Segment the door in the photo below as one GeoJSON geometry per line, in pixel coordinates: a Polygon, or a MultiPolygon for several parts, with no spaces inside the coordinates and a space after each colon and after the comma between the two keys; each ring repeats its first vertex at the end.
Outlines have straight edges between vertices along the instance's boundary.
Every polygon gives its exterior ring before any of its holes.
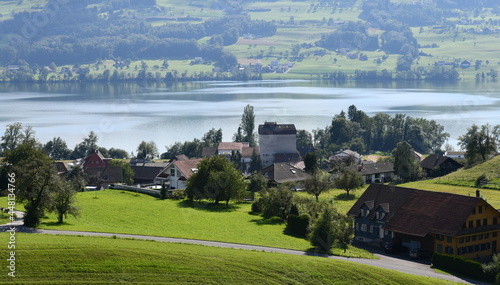
{"type": "Polygon", "coordinates": [[[380,227],[379,230],[379,238],[382,239],[384,238],[384,228],[380,227]]]}

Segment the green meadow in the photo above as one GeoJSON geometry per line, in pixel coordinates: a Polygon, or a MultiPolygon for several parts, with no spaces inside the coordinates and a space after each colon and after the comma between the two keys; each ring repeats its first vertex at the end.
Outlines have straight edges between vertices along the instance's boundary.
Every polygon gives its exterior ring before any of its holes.
{"type": "MultiPolygon", "coordinates": [[[[24,234],[18,233],[16,253],[16,278],[7,276],[8,269],[2,265],[0,284],[163,284],[456,284],[445,280],[416,276],[354,263],[310,256],[299,256],[192,245],[114,238],[24,234]]],[[[7,240],[9,235],[1,232],[0,239],[7,240]]],[[[8,256],[7,249],[1,249],[1,256],[8,256]]]]}

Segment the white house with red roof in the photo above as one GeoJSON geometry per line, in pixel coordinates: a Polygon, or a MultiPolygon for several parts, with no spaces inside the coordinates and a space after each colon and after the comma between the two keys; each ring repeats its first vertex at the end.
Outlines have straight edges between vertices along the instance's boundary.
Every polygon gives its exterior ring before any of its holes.
{"type": "Polygon", "coordinates": [[[170,183],[170,188],[175,189],[182,189],[186,188],[186,184],[188,179],[197,171],[199,162],[203,159],[191,159],[189,160],[179,160],[173,161],[167,165],[167,167],[158,175],[166,178],[170,183]]]}

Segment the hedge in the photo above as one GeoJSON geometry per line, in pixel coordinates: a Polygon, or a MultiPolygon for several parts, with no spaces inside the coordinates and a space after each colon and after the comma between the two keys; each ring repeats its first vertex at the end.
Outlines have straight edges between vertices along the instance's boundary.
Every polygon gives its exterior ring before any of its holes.
{"type": "Polygon", "coordinates": [[[459,273],[464,276],[478,280],[487,281],[494,281],[484,274],[481,263],[468,259],[462,257],[451,255],[446,254],[434,253],[432,259],[432,264],[436,267],[449,270],[455,272],[459,273]]]}

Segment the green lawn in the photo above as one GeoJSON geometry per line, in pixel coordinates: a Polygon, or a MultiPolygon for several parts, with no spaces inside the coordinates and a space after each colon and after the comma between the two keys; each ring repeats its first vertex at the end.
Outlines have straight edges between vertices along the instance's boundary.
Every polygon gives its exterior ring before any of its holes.
{"type": "MultiPolygon", "coordinates": [[[[16,253],[16,278],[9,277],[7,266],[2,266],[0,284],[122,284],[126,283],[143,284],[296,284],[456,284],[448,281],[411,275],[389,270],[347,262],[308,256],[299,256],[181,244],[165,243],[149,241],[95,237],[61,236],[24,234],[18,233],[16,253]]],[[[8,234],[0,233],[0,239],[8,241],[8,234]]],[[[9,256],[5,246],[1,251],[2,256],[9,256]]]]}
{"type": "MultiPolygon", "coordinates": [[[[159,236],[218,241],[266,246],[302,250],[308,250],[312,247],[307,240],[290,236],[282,233],[286,225],[275,219],[266,220],[259,216],[249,214],[251,203],[232,204],[232,209],[217,208],[197,203],[192,206],[188,201],[160,200],[146,195],[116,190],[105,190],[93,192],[78,193],[78,205],[81,209],[81,214],[77,219],[70,217],[63,225],[57,225],[55,215],[49,215],[39,227],[45,229],[74,230],[159,236]]],[[[340,255],[373,258],[373,256],[365,251],[351,246],[345,255],[341,249],[334,249],[333,254],[340,255]]]]}

